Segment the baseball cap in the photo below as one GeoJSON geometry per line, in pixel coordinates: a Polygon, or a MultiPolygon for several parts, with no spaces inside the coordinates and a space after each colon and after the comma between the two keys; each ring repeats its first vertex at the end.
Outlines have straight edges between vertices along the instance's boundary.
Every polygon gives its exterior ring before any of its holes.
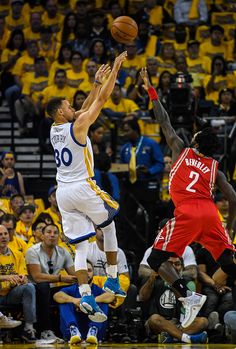
{"type": "Polygon", "coordinates": [[[57,189],[57,185],[53,185],[55,186],[51,186],[48,191],[48,197],[50,197],[52,193],[56,191],[57,189]]]}
{"type": "Polygon", "coordinates": [[[33,204],[25,203],[19,210],[19,215],[21,215],[24,211],[28,209],[32,211],[33,214],[35,211],[35,206],[31,205],[33,204]]]}

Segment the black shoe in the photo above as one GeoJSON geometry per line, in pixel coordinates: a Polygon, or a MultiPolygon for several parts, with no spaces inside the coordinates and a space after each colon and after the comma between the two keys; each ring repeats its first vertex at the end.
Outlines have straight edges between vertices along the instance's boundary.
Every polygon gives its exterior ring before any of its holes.
{"type": "Polygon", "coordinates": [[[21,337],[24,341],[25,339],[25,342],[29,343],[33,343],[37,341],[35,340],[37,340],[35,336],[36,330],[34,329],[31,330],[31,329],[26,330],[24,329],[21,335],[21,337]]]}

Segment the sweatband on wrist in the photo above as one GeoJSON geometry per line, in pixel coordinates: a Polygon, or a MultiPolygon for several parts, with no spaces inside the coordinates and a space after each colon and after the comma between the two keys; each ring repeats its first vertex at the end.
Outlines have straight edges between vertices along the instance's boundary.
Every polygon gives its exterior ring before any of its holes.
{"type": "Polygon", "coordinates": [[[95,79],[94,83],[99,85],[103,85],[102,84],[100,81],[96,80],[95,79]]]}
{"type": "Polygon", "coordinates": [[[154,87],[152,86],[151,85],[148,89],[148,94],[151,101],[154,100],[158,100],[158,96],[156,91],[154,87]]]}

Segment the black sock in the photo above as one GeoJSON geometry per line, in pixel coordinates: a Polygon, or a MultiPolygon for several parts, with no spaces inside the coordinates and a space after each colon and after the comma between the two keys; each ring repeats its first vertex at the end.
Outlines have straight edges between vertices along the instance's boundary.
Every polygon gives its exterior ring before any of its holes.
{"type": "Polygon", "coordinates": [[[181,295],[181,297],[187,297],[187,291],[189,291],[189,289],[187,287],[186,281],[183,279],[177,279],[171,286],[173,289],[177,291],[177,293],[181,295]]]}

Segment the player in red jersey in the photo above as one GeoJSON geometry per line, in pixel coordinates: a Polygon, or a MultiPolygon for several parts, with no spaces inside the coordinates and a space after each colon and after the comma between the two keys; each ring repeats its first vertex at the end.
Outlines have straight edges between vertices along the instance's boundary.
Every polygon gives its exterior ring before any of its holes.
{"type": "Polygon", "coordinates": [[[222,172],[218,170],[218,162],[212,158],[218,144],[217,137],[210,127],[195,134],[189,148],[185,147],[183,142],[177,135],[170,122],[168,114],[158,99],[156,91],[150,84],[146,68],[142,68],[141,75],[144,82],[144,87],[152,101],[155,118],[160,125],[168,145],[171,149],[173,163],[169,180],[170,194],[175,206],[174,217],[168,221],[155,240],[151,254],[148,260],[149,265],[167,282],[172,286],[185,308],[185,316],[181,326],[186,327],[190,325],[206,300],[206,296],[190,292],[187,288],[185,281],[178,276],[171,264],[167,261],[170,256],[176,255],[181,256],[185,247],[195,241],[199,242],[210,251],[225,273],[236,279],[236,265],[233,260],[234,247],[229,237],[236,214],[236,193],[222,172]],[[229,211],[226,230],[222,224],[212,197],[212,191],[215,184],[229,201],[229,211]]]}

